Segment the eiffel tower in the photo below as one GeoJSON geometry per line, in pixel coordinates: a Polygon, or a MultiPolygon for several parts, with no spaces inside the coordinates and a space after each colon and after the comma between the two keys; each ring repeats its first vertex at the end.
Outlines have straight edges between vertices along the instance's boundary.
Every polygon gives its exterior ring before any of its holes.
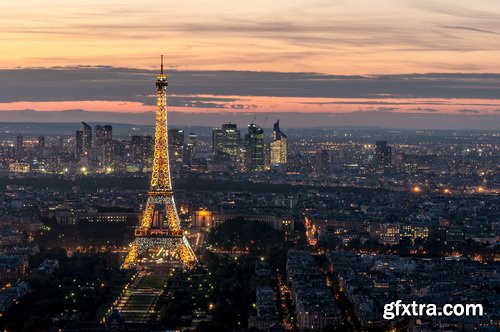
{"type": "Polygon", "coordinates": [[[143,263],[148,264],[160,264],[165,263],[181,265],[186,268],[191,268],[197,264],[197,259],[181,227],[173,195],[170,172],[168,146],[167,113],[166,98],[168,82],[163,70],[163,54],[161,60],[161,71],[156,82],[157,106],[156,117],[154,154],[152,175],[146,205],[144,210],[141,224],[135,231],[135,239],[131,244],[129,250],[122,267],[126,269],[143,263]]]}

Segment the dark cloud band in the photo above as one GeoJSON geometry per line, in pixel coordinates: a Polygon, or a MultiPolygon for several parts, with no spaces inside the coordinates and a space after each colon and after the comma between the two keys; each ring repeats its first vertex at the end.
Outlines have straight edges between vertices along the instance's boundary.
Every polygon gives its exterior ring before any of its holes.
{"type": "MultiPolygon", "coordinates": [[[[391,98],[452,98],[475,99],[500,99],[500,74],[421,74],[353,76],[328,75],[316,73],[296,72],[211,71],[192,71],[170,70],[169,75],[170,83],[169,94],[182,96],[203,95],[215,95],[227,99],[221,101],[231,102],[236,101],[223,96],[265,96],[288,97],[354,98],[386,99],[391,98]]],[[[39,68],[7,70],[0,70],[0,102],[29,101],[105,100],[118,100],[137,101],[153,105],[152,92],[156,71],[125,68],[101,67],[79,67],[77,68],[39,68]]],[[[214,100],[191,99],[190,102],[213,102],[214,100]]]]}

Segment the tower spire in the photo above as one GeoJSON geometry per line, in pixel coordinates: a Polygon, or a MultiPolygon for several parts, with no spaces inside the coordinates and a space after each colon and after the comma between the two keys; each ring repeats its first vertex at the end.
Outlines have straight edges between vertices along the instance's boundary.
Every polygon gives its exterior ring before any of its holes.
{"type": "Polygon", "coordinates": [[[163,68],[163,57],[164,57],[162,53],[161,58],[161,74],[163,74],[164,73],[163,68]]]}

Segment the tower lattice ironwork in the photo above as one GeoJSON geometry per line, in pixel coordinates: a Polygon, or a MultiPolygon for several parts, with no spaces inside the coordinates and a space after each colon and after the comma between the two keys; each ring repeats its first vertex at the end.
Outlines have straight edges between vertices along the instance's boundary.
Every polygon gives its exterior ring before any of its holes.
{"type": "Polygon", "coordinates": [[[163,70],[163,55],[161,61],[161,71],[156,82],[157,105],[156,118],[154,154],[152,175],[146,205],[144,210],[141,224],[135,231],[135,239],[131,244],[126,258],[123,264],[123,268],[128,268],[141,262],[160,263],[167,261],[179,262],[186,267],[191,267],[197,264],[196,257],[180,225],[180,221],[175,204],[171,181],[168,146],[167,111],[166,99],[168,82],[163,70]]]}

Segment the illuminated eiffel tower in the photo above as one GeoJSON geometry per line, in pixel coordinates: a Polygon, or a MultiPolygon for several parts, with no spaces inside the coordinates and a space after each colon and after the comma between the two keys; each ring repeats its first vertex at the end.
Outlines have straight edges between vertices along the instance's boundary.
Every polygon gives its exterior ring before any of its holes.
{"type": "Polygon", "coordinates": [[[167,113],[166,98],[168,82],[163,70],[163,54],[161,60],[161,71],[156,82],[157,103],[153,168],[150,186],[141,224],[135,231],[135,239],[131,245],[122,267],[129,268],[143,263],[150,264],[160,264],[164,262],[180,264],[188,268],[197,264],[197,259],[181,227],[173,195],[170,172],[168,146],[167,113]]]}

